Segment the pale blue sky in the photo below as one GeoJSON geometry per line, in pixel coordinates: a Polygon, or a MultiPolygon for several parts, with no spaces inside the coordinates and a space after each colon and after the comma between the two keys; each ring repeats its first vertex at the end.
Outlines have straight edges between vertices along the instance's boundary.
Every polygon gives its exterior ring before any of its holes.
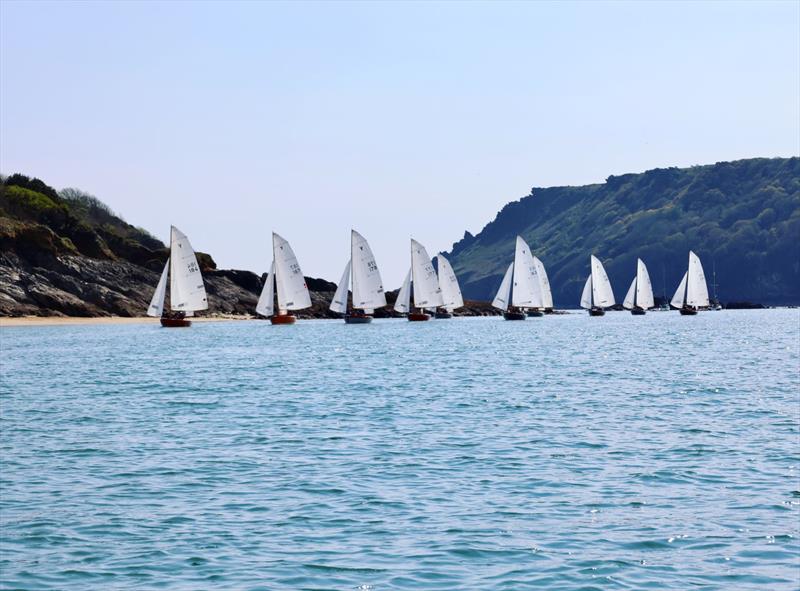
{"type": "Polygon", "coordinates": [[[74,185],[98,196],[127,219],[166,240],[171,222],[186,232],[197,249],[210,252],[221,266],[265,271],[271,259],[270,230],[276,230],[292,243],[305,273],[337,281],[348,255],[349,229],[354,226],[372,243],[387,289],[399,286],[408,267],[410,235],[425,244],[432,255],[461,237],[465,229],[477,233],[505,203],[527,194],[531,186],[596,183],[613,174],[757,156],[787,156],[800,154],[800,8],[799,2],[705,3],[479,3],[333,3],[125,3],[11,2],[0,2],[0,172],[32,174],[59,188],[74,185]]]}

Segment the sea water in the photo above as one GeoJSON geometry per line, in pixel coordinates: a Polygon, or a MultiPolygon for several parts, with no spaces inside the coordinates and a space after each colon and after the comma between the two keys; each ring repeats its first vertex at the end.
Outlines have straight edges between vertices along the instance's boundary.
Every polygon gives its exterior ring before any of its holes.
{"type": "Polygon", "coordinates": [[[290,327],[255,321],[197,323],[189,329],[162,329],[155,325],[2,328],[2,380],[0,394],[0,586],[10,589],[702,589],[797,589],[800,577],[800,377],[800,312],[795,310],[705,312],[691,318],[659,311],[636,318],[627,313],[553,315],[514,323],[495,318],[436,320],[424,324],[390,319],[353,327],[340,321],[301,321],[290,327]]]}

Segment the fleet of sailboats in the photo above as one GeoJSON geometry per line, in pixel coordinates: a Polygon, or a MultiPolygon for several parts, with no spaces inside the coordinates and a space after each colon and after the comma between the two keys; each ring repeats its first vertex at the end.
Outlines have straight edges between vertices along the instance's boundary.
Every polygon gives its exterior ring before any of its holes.
{"type": "Polygon", "coordinates": [[[311,307],[311,300],[304,276],[289,242],[273,231],[273,261],[264,285],[256,307],[256,312],[262,316],[269,317],[272,324],[291,324],[295,323],[295,317],[291,312],[311,307]],[[277,291],[278,313],[275,315],[275,291],[277,291]]]}
{"type": "Polygon", "coordinates": [[[162,327],[188,327],[192,322],[186,318],[193,316],[196,311],[206,310],[208,305],[206,292],[197,258],[186,235],[171,225],[170,240],[170,255],[165,265],[147,311],[148,316],[159,317],[162,327]],[[168,278],[170,297],[169,312],[164,310],[168,278]]]}
{"type": "Polygon", "coordinates": [[[349,324],[361,324],[370,323],[375,309],[380,308],[386,305],[386,300],[382,281],[378,267],[371,249],[366,239],[355,230],[351,230],[351,255],[346,265],[336,291],[329,307],[333,311],[344,315],[345,322],[349,324]],[[352,299],[348,308],[348,285],[352,285],[352,299]]]}
{"type": "Polygon", "coordinates": [[[694,252],[690,251],[689,256],[688,268],[681,281],[670,303],[674,307],[679,309],[682,315],[696,315],[700,308],[707,308],[710,304],[706,279],[700,259],[694,252]]]}
{"type": "MultiPolygon", "coordinates": [[[[170,251],[146,314],[159,319],[163,327],[189,327],[194,313],[208,308],[208,299],[196,255],[186,235],[172,225],[170,235],[170,251]],[[169,310],[164,309],[169,286],[169,310]]],[[[454,310],[464,306],[463,296],[453,267],[444,255],[437,254],[434,265],[423,244],[411,238],[411,266],[403,282],[394,305],[394,310],[407,316],[409,321],[427,321],[434,313],[437,318],[451,318],[454,310]]],[[[375,310],[387,305],[382,279],[373,253],[366,239],[355,230],[351,230],[350,256],[329,306],[331,311],[341,314],[347,324],[370,324],[375,310]]],[[[508,265],[492,304],[508,320],[522,320],[529,316],[540,316],[553,311],[553,298],[547,273],[541,260],[533,255],[525,239],[516,236],[514,260],[508,265]]],[[[291,324],[295,322],[294,311],[310,308],[313,303],[297,258],[288,241],[273,231],[272,238],[273,259],[256,307],[258,315],[270,318],[272,324],[291,324]]],[[[699,257],[690,250],[687,270],[669,304],[683,315],[692,315],[711,306],[706,279],[699,257]]],[[[592,316],[603,316],[607,308],[615,306],[614,294],[608,276],[600,259],[593,255],[590,259],[590,271],[583,288],[580,304],[592,316]]],[[[655,306],[652,284],[645,262],[637,258],[637,270],[621,305],[635,315],[642,315],[655,306]]]]}
{"type": "Polygon", "coordinates": [[[623,307],[631,311],[632,315],[644,315],[648,309],[654,307],[654,299],[651,281],[646,267],[644,263],[641,259],[637,259],[637,272],[632,282],[623,302],[623,307]]]}
{"type": "Polygon", "coordinates": [[[591,316],[604,316],[606,308],[616,305],[610,281],[601,261],[592,254],[590,260],[591,269],[590,273],[585,283],[580,302],[581,307],[588,310],[591,316]]]}

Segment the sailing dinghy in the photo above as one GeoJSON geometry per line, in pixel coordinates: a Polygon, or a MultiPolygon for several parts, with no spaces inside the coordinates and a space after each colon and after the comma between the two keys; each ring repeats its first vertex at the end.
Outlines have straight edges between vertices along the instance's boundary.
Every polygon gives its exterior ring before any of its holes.
{"type": "Polygon", "coordinates": [[[201,273],[195,253],[186,235],[171,225],[170,255],[163,270],[147,312],[148,316],[159,317],[162,327],[188,327],[192,322],[186,318],[193,316],[195,311],[208,309],[207,297],[201,273]],[[168,277],[170,286],[170,312],[164,310],[168,277]]]}
{"type": "Polygon", "coordinates": [[[330,310],[344,315],[345,324],[365,324],[371,322],[374,310],[386,305],[385,295],[380,274],[373,254],[365,238],[354,230],[351,230],[351,256],[346,265],[330,306],[330,310]],[[348,287],[352,283],[352,302],[348,310],[348,287]]]}
{"type": "Polygon", "coordinates": [[[531,309],[535,311],[535,315],[542,315],[540,311],[544,306],[540,279],[537,266],[526,241],[517,235],[514,260],[508,267],[497,293],[492,303],[495,308],[502,310],[505,320],[524,320],[527,316],[526,310],[531,309]]]}
{"type": "Polygon", "coordinates": [[[290,312],[311,307],[311,300],[304,276],[292,248],[284,238],[273,232],[273,261],[256,307],[256,312],[265,317],[270,317],[271,324],[291,324],[295,323],[295,316],[290,312]],[[277,287],[278,313],[274,314],[274,295],[277,287]]]}
{"type": "Polygon", "coordinates": [[[437,308],[435,315],[436,319],[445,319],[452,318],[452,314],[455,309],[464,306],[463,298],[457,278],[452,267],[449,262],[442,254],[436,255],[438,274],[438,280],[443,302],[442,308],[437,308]]]}
{"type": "Polygon", "coordinates": [[[644,263],[641,259],[637,259],[637,273],[632,282],[623,302],[623,307],[630,310],[632,315],[644,315],[646,311],[654,306],[654,300],[652,287],[648,272],[644,263]]]}
{"type": "Polygon", "coordinates": [[[684,275],[681,282],[670,303],[674,307],[680,310],[681,315],[696,315],[700,308],[707,308],[710,304],[706,280],[701,262],[699,258],[694,252],[690,251],[689,256],[688,270],[684,275]]]}
{"type": "Polygon", "coordinates": [[[407,275],[398,295],[394,309],[401,313],[406,313],[409,321],[428,321],[431,316],[427,313],[426,309],[434,310],[438,307],[444,306],[441,290],[436,272],[433,267],[432,262],[424,246],[411,238],[411,269],[407,275]],[[413,311],[411,299],[413,291],[413,306],[418,309],[413,311]]]}
{"type": "Polygon", "coordinates": [[[603,316],[606,308],[614,305],[615,301],[611,285],[606,272],[602,264],[598,258],[593,255],[591,257],[591,271],[587,279],[582,293],[580,305],[585,309],[589,310],[590,316],[603,316]]]}
{"type": "MultiPolygon", "coordinates": [[[[553,300],[549,280],[544,266],[542,262],[539,258],[534,256],[533,259],[539,279],[542,298],[543,312],[546,314],[553,314],[553,300]]],[[[530,311],[528,315],[532,315],[530,311]]]]}

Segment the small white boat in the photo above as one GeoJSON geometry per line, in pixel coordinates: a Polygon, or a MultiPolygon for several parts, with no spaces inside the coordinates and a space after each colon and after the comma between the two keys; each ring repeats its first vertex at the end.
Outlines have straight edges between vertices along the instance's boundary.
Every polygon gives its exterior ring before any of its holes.
{"type": "Polygon", "coordinates": [[[590,262],[591,264],[591,271],[587,279],[583,289],[580,305],[589,311],[590,316],[603,316],[605,313],[605,308],[613,306],[615,303],[613,292],[608,276],[600,260],[592,254],[590,262]]]}
{"type": "Polygon", "coordinates": [[[426,321],[431,318],[426,309],[433,310],[444,305],[442,294],[437,275],[430,258],[424,246],[411,238],[411,269],[407,275],[398,295],[394,308],[398,312],[407,314],[408,321],[426,321]],[[413,312],[411,299],[413,290],[413,306],[418,309],[413,312]]]}
{"type": "Polygon", "coordinates": [[[438,272],[438,280],[443,301],[442,307],[436,310],[435,318],[440,319],[451,318],[454,310],[463,306],[464,304],[463,298],[457,278],[453,269],[449,262],[442,254],[436,256],[438,272]]]}
{"type": "Polygon", "coordinates": [[[193,316],[196,311],[206,310],[208,306],[207,297],[202,276],[196,256],[187,237],[175,227],[171,225],[170,256],[165,265],[147,311],[147,316],[160,317],[161,325],[165,327],[188,327],[192,322],[186,318],[193,316]],[[170,285],[170,312],[164,311],[168,277],[170,285]]]}
{"type": "Polygon", "coordinates": [[[381,277],[375,258],[366,239],[355,230],[351,230],[351,256],[347,263],[330,305],[330,310],[344,315],[345,324],[365,324],[371,322],[374,310],[386,305],[385,295],[381,277]],[[352,302],[348,309],[348,288],[352,284],[352,302]]]}
{"type": "Polygon", "coordinates": [[[540,311],[545,307],[542,288],[543,284],[538,267],[528,245],[521,236],[517,236],[516,241],[514,262],[509,265],[496,295],[492,303],[493,307],[503,311],[503,315],[506,320],[524,320],[527,316],[526,310],[530,309],[540,311]]]}
{"type": "Polygon", "coordinates": [[[290,312],[311,307],[311,300],[304,276],[292,248],[284,238],[273,232],[273,261],[264,285],[256,307],[256,312],[262,316],[270,318],[272,324],[291,324],[295,323],[295,316],[290,312]],[[274,313],[275,288],[277,287],[278,313],[274,313]]]}
{"type": "Polygon", "coordinates": [[[651,281],[646,267],[644,263],[641,259],[637,259],[637,273],[632,282],[623,302],[623,307],[631,311],[632,315],[644,315],[646,311],[654,306],[654,299],[651,281]]]}
{"type": "Polygon", "coordinates": [[[671,306],[680,310],[681,315],[696,315],[700,308],[707,308],[710,304],[706,280],[702,265],[699,258],[694,252],[689,251],[689,259],[688,268],[681,281],[670,303],[671,306]]]}
{"type": "Polygon", "coordinates": [[[540,283],[540,287],[542,296],[543,313],[549,314],[553,312],[553,300],[549,280],[544,266],[542,262],[538,257],[534,256],[533,258],[536,268],[540,283]]]}

